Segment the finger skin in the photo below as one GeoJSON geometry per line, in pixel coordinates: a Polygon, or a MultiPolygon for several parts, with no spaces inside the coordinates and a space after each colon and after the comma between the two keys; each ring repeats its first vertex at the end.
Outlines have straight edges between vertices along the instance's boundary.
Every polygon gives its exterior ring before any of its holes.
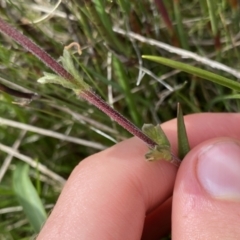
{"type": "Polygon", "coordinates": [[[75,169],[67,182],[59,199],[48,220],[38,238],[39,239],[117,239],[127,239],[132,240],[141,238],[142,231],[146,212],[150,211],[162,203],[172,195],[172,191],[177,170],[177,168],[169,163],[162,161],[151,163],[145,161],[144,154],[148,148],[139,140],[132,138],[102,152],[92,156],[80,163],[75,169]]]}
{"type": "MultiPolygon", "coordinates": [[[[235,114],[226,113],[228,114],[218,113],[203,113],[199,114],[194,114],[185,116],[184,119],[191,148],[193,148],[202,142],[212,138],[221,137],[231,137],[236,139],[240,139],[240,129],[239,125],[240,119],[240,114],[235,114]]],[[[161,222],[167,222],[168,217],[167,217],[162,213],[171,213],[171,205],[167,205],[165,211],[161,206],[152,213],[149,214],[149,219],[146,217],[143,233],[144,239],[152,239],[150,240],[158,239],[162,236],[162,232],[168,227],[165,225],[163,226],[158,223],[161,222]],[[146,236],[151,236],[149,238],[146,236]]],[[[175,153],[177,152],[177,140],[176,129],[177,123],[175,119],[162,124],[161,126],[167,135],[171,143],[172,148],[175,153]]],[[[177,229],[173,227],[172,232],[177,233],[175,239],[179,239],[179,231],[174,231],[177,229]]],[[[175,222],[178,227],[179,225],[179,221],[184,221],[185,217],[181,216],[184,219],[179,219],[175,222]]],[[[178,197],[176,197],[173,204],[174,206],[178,204],[178,197]]],[[[180,167],[180,171],[184,165],[185,167],[185,158],[180,167]]],[[[190,229],[191,223],[188,223],[187,229],[190,229]]],[[[174,216],[178,215],[174,210],[173,215],[174,216]]],[[[174,189],[178,189],[178,185],[176,184],[174,189]]],[[[183,171],[185,174],[190,171],[183,171]]],[[[184,209],[184,204],[180,206],[184,209]]],[[[186,227],[181,230],[185,231],[186,227]]],[[[191,239],[195,239],[194,237],[191,239]]]]}
{"type": "MultiPolygon", "coordinates": [[[[221,199],[212,196],[200,185],[197,175],[198,153],[206,146],[210,146],[216,142],[220,142],[224,140],[231,140],[228,138],[215,138],[202,143],[195,148],[187,155],[178,172],[174,189],[173,202],[172,222],[173,226],[172,225],[173,230],[172,239],[183,240],[194,239],[198,240],[219,239],[240,239],[240,229],[239,225],[240,217],[240,201],[221,199]]],[[[237,144],[240,144],[239,140],[237,144]]],[[[239,159],[240,161],[240,154],[239,159]]]]}
{"type": "MultiPolygon", "coordinates": [[[[104,151],[94,155],[81,162],[75,169],[71,175],[60,196],[57,203],[44,227],[37,239],[136,239],[140,239],[144,225],[145,214],[153,214],[154,209],[157,210],[161,209],[160,213],[169,211],[163,211],[159,206],[163,203],[171,196],[177,171],[176,167],[163,161],[150,163],[145,161],[144,156],[147,150],[146,144],[135,138],[133,138],[122,142],[104,151]]],[[[239,122],[240,118],[240,114],[195,114],[184,117],[190,141],[191,148],[205,140],[223,136],[236,137],[240,136],[239,122]]],[[[176,120],[172,120],[162,125],[163,128],[170,140],[174,152],[176,153],[177,145],[176,124],[176,120]]],[[[144,230],[145,234],[158,224],[159,219],[159,215],[155,214],[157,221],[151,220],[152,225],[146,224],[144,230]]],[[[160,231],[156,231],[155,238],[150,239],[157,239],[160,231]]],[[[171,207],[168,203],[167,208],[171,207]]]]}

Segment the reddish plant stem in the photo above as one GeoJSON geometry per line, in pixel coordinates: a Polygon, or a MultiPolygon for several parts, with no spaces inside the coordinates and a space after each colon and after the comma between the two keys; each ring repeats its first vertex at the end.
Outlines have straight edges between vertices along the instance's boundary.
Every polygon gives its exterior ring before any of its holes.
{"type": "MultiPolygon", "coordinates": [[[[67,80],[73,82],[75,81],[72,75],[68,72],[54,59],[49,55],[41,48],[17,30],[0,18],[0,32],[4,33],[10,37],[15,41],[34,55],[57,74],[61,76],[67,80]]],[[[153,147],[157,144],[147,136],[138,128],[121,114],[112,108],[99,96],[91,90],[82,90],[79,95],[80,96],[98,108],[114,120],[120,125],[134,135],[138,137],[151,147],[153,147]]]]}
{"type": "Polygon", "coordinates": [[[135,136],[139,137],[142,140],[146,143],[151,147],[153,147],[156,145],[157,145],[154,141],[147,136],[138,128],[132,123],[122,115],[118,112],[112,108],[98,95],[92,91],[84,91],[79,94],[79,95],[86,100],[91,103],[102,111],[109,116],[114,120],[120,125],[135,136]]]}
{"type": "Polygon", "coordinates": [[[7,35],[22,46],[23,47],[34,55],[56,73],[66,79],[70,81],[74,80],[73,79],[72,75],[65,70],[58,62],[49,55],[41,48],[27,37],[24,35],[0,18],[0,32],[1,32],[7,35]]]}

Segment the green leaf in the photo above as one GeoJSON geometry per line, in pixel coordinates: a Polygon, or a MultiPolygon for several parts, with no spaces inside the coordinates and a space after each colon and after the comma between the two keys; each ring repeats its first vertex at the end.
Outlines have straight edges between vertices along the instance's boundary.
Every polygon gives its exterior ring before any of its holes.
{"type": "Polygon", "coordinates": [[[46,72],[43,72],[44,76],[40,78],[37,80],[38,82],[43,84],[50,83],[57,84],[61,85],[66,88],[73,89],[77,87],[72,83],[73,82],[68,81],[62,77],[59,76],[55,74],[46,72]]]}
{"type": "Polygon", "coordinates": [[[170,147],[170,143],[167,137],[162,129],[160,125],[153,126],[155,125],[151,124],[144,124],[142,128],[143,132],[150,138],[159,145],[164,145],[170,147]]]}
{"type": "Polygon", "coordinates": [[[192,66],[191,65],[172,60],[171,60],[167,58],[155,56],[148,56],[144,55],[143,58],[146,59],[154,61],[170,67],[181,70],[188,73],[195,75],[202,78],[224,86],[237,91],[240,91],[240,83],[237,82],[217,74],[192,66]]]}
{"type": "Polygon", "coordinates": [[[180,159],[183,159],[185,156],[190,150],[190,148],[188,138],[184,121],[181,105],[178,102],[177,120],[177,126],[178,144],[178,155],[180,159]]]}
{"type": "Polygon", "coordinates": [[[66,71],[70,73],[73,77],[74,78],[70,80],[62,77],[58,75],[52,73],[44,72],[44,76],[38,79],[37,81],[42,84],[51,83],[62,85],[63,87],[68,88],[72,90],[77,93],[80,91],[87,91],[91,88],[90,87],[87,83],[86,84],[79,73],[76,69],[71,55],[67,49],[64,49],[63,54],[64,55],[60,57],[60,59],[66,71]]]}
{"type": "Polygon", "coordinates": [[[207,108],[208,109],[210,110],[215,104],[219,102],[223,102],[227,100],[233,100],[240,99],[240,94],[232,94],[228,95],[223,95],[222,97],[222,95],[215,98],[210,101],[207,108]]]}
{"type": "Polygon", "coordinates": [[[72,57],[69,51],[65,48],[63,52],[63,56],[60,57],[60,61],[61,61],[63,66],[73,77],[77,79],[79,78],[79,74],[74,65],[74,62],[72,57]]]}
{"type": "Polygon", "coordinates": [[[144,124],[142,128],[142,131],[157,144],[154,148],[149,148],[149,151],[145,156],[148,161],[165,160],[169,161],[172,160],[172,156],[170,147],[170,143],[166,136],[164,132],[161,128],[159,124],[155,126],[151,124],[144,124]]]}
{"type": "Polygon", "coordinates": [[[127,0],[118,0],[118,4],[121,8],[121,10],[125,13],[123,14],[128,15],[131,9],[131,2],[130,2],[127,0]]]}
{"type": "Polygon", "coordinates": [[[23,208],[24,213],[25,213],[28,220],[31,225],[36,233],[38,233],[41,229],[43,225],[47,218],[47,214],[46,213],[43,205],[38,195],[36,190],[33,185],[30,179],[28,174],[29,170],[29,166],[26,164],[19,164],[16,168],[13,175],[13,188],[15,192],[17,198],[20,204],[23,208]]]}

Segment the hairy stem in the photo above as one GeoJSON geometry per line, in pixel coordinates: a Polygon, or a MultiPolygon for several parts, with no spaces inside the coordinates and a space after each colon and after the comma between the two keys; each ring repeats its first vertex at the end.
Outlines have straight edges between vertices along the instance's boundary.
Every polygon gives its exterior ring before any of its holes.
{"type": "MultiPolygon", "coordinates": [[[[75,82],[74,77],[67,71],[54,59],[49,55],[41,48],[17,30],[0,18],[0,32],[4,33],[10,37],[19,44],[33,54],[46,65],[50,68],[57,74],[69,81],[75,82]]],[[[138,137],[145,142],[148,146],[153,147],[157,144],[147,136],[138,128],[121,114],[109,106],[102,98],[92,91],[88,89],[89,90],[81,90],[78,96],[80,96],[98,108],[114,120],[120,125],[134,135],[138,137]]]]}
{"type": "Polygon", "coordinates": [[[98,95],[92,91],[83,91],[85,92],[81,92],[79,95],[86,100],[94,105],[102,111],[109,116],[114,120],[120,125],[128,131],[134,135],[138,137],[146,143],[151,147],[153,147],[157,144],[154,141],[147,136],[137,127],[131,122],[118,112],[111,107],[98,95]]]}
{"type": "Polygon", "coordinates": [[[4,33],[10,37],[20,45],[37,57],[40,60],[50,68],[56,73],[66,79],[73,82],[73,78],[70,73],[69,73],[54,59],[49,55],[41,48],[27,37],[19,32],[18,30],[14,28],[10,25],[0,18],[0,32],[4,33]]]}

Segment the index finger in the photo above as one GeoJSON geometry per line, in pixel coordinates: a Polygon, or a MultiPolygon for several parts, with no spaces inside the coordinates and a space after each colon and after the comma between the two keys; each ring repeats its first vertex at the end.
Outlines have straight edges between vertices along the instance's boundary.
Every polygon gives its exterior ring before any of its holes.
{"type": "MultiPolygon", "coordinates": [[[[176,167],[166,162],[162,161],[152,163],[146,162],[144,158],[147,148],[145,144],[136,138],[133,138],[122,142],[102,152],[89,157],[77,166],[70,177],[53,211],[38,238],[39,239],[141,239],[141,237],[146,213],[151,211],[171,196],[177,170],[176,167]]],[[[207,139],[220,136],[226,136],[235,137],[240,136],[239,124],[240,114],[196,114],[185,117],[185,119],[191,147],[207,139]]],[[[175,153],[177,148],[176,121],[175,120],[162,124],[163,128],[169,138],[175,153]]],[[[145,234],[151,229],[147,226],[145,230],[145,234]]]]}

